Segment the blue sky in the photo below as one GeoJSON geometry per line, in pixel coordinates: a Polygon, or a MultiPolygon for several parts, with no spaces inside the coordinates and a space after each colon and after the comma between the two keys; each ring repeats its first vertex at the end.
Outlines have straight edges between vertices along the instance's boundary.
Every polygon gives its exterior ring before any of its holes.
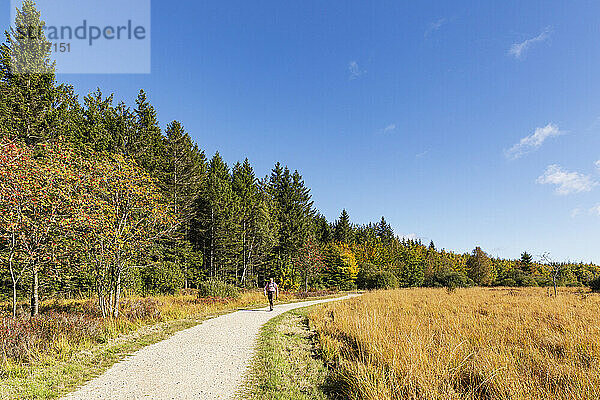
{"type": "MultiPolygon", "coordinates": [[[[383,214],[399,235],[414,235],[453,251],[471,251],[477,244],[494,256],[517,257],[524,249],[536,255],[549,251],[555,260],[600,261],[600,164],[600,94],[599,2],[590,1],[544,1],[435,1],[413,2],[383,1],[364,2],[280,1],[152,1],[152,74],[143,75],[59,75],[60,80],[73,83],[81,96],[99,87],[132,104],[140,87],[146,89],[163,125],[174,119],[180,120],[209,157],[218,150],[230,164],[248,156],[259,175],[266,175],[277,160],[301,171],[320,211],[333,221],[345,207],[356,223],[376,222],[383,214]]],[[[3,20],[7,26],[9,11],[5,6],[3,20]]]]}

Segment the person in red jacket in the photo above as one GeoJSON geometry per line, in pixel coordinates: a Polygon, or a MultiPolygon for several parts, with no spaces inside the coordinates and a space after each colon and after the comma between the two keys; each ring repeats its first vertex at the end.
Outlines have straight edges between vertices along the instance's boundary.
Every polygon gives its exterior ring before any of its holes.
{"type": "Polygon", "coordinates": [[[270,307],[270,311],[273,311],[273,297],[275,296],[276,301],[278,298],[278,287],[273,278],[270,278],[270,280],[266,285],[264,289],[264,292],[265,296],[268,296],[270,307]]]}

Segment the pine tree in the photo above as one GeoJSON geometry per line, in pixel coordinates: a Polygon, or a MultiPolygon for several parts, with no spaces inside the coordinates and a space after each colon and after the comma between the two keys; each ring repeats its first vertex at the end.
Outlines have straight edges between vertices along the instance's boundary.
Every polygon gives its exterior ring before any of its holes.
{"type": "Polygon", "coordinates": [[[317,213],[313,221],[313,229],[315,233],[315,237],[319,244],[323,245],[328,243],[333,240],[333,230],[331,224],[327,221],[326,217],[319,213],[317,213]]]}
{"type": "Polygon", "coordinates": [[[2,106],[5,115],[9,114],[10,118],[3,118],[3,129],[12,136],[22,139],[27,143],[37,143],[49,138],[55,133],[52,125],[54,106],[56,99],[55,76],[55,63],[50,60],[50,42],[46,39],[43,29],[45,24],[33,1],[25,0],[21,9],[17,9],[15,24],[16,29],[12,28],[5,32],[6,42],[0,46],[0,79],[2,83],[2,106]]]}
{"type": "Polygon", "coordinates": [[[175,213],[183,224],[185,233],[189,226],[189,222],[193,213],[193,206],[195,199],[205,177],[206,171],[206,159],[204,154],[193,141],[182,125],[178,121],[174,121],[167,126],[165,141],[165,161],[166,167],[162,175],[163,179],[161,183],[170,199],[170,203],[175,213]]]}
{"type": "Polygon", "coordinates": [[[154,177],[161,179],[161,175],[164,170],[166,161],[166,151],[161,130],[158,123],[156,110],[148,101],[146,93],[140,89],[136,102],[136,107],[133,112],[135,120],[134,130],[135,136],[128,138],[126,145],[130,155],[138,162],[138,164],[154,177]]]}
{"type": "Polygon", "coordinates": [[[532,272],[533,261],[533,257],[526,251],[521,254],[520,265],[521,269],[525,272],[530,273],[532,272]]]}
{"type": "Polygon", "coordinates": [[[340,218],[336,222],[334,232],[334,239],[338,242],[346,244],[350,244],[354,241],[354,236],[353,227],[350,221],[350,217],[344,208],[341,213],[340,218]]]}
{"type": "Polygon", "coordinates": [[[237,163],[234,167],[232,173],[232,187],[238,203],[238,208],[236,225],[240,228],[239,232],[237,257],[239,267],[236,265],[236,281],[245,286],[249,274],[254,276],[254,262],[257,255],[256,251],[261,238],[259,237],[260,231],[259,225],[264,222],[262,219],[265,215],[261,211],[262,203],[261,196],[254,172],[248,160],[246,158],[243,164],[237,163]]]}
{"type": "Polygon", "coordinates": [[[383,216],[382,215],[381,221],[377,224],[375,228],[377,237],[381,240],[387,243],[388,243],[394,239],[394,233],[392,227],[387,222],[383,216]]]}
{"type": "Polygon", "coordinates": [[[233,280],[230,273],[234,262],[233,257],[238,238],[234,216],[236,212],[231,180],[228,167],[221,157],[218,151],[208,165],[207,177],[196,200],[194,217],[190,237],[193,243],[204,252],[203,261],[205,274],[211,277],[226,280],[233,280]]]}
{"type": "Polygon", "coordinates": [[[197,269],[197,263],[188,262],[190,258],[195,260],[202,259],[194,251],[189,241],[190,232],[196,199],[206,175],[206,160],[204,154],[192,140],[179,121],[174,121],[167,126],[165,140],[165,169],[159,174],[161,178],[160,185],[167,196],[170,208],[178,220],[178,227],[172,238],[164,243],[165,249],[170,256],[170,260],[180,267],[183,274],[184,288],[188,288],[191,280],[198,276],[198,271],[190,269],[197,269]]]}
{"type": "Polygon", "coordinates": [[[272,171],[269,182],[269,190],[273,200],[275,217],[277,218],[279,230],[277,244],[275,248],[276,275],[290,285],[300,285],[300,276],[293,266],[292,259],[302,247],[310,232],[315,212],[311,198],[310,191],[305,185],[301,175],[296,171],[292,174],[287,167],[283,167],[278,162],[272,171]]]}

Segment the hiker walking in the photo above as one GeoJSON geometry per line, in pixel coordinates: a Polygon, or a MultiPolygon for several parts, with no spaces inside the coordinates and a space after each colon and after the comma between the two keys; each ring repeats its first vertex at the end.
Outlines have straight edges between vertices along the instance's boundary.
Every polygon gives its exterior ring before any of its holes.
{"type": "Polygon", "coordinates": [[[278,287],[273,278],[270,278],[270,280],[266,285],[264,289],[265,296],[268,296],[270,307],[270,311],[273,311],[273,297],[275,296],[276,301],[278,298],[278,287]]]}

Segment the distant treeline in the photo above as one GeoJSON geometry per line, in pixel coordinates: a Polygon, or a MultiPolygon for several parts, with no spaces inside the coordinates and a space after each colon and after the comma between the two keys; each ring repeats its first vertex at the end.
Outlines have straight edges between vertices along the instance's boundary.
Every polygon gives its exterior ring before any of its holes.
{"type": "MultiPolygon", "coordinates": [[[[330,222],[315,209],[310,192],[299,172],[277,163],[266,177],[257,177],[248,159],[229,167],[218,153],[208,159],[179,121],[172,121],[163,132],[145,92],[140,91],[133,108],[113,101],[113,95],[105,96],[99,89],[80,100],[72,86],[57,83],[46,40],[34,43],[9,31],[0,52],[0,279],[5,297],[30,298],[32,315],[38,312],[39,299],[54,296],[97,296],[103,314],[117,316],[122,289],[140,294],[171,293],[213,279],[245,287],[257,287],[272,275],[286,289],[294,290],[323,287],[366,288],[395,286],[547,285],[554,270],[561,284],[585,285],[600,275],[598,267],[586,264],[566,264],[558,268],[534,262],[526,253],[521,260],[490,259],[478,248],[471,254],[456,254],[397,237],[383,216],[379,222],[361,226],[353,225],[345,209],[336,222],[330,222]],[[22,71],[34,64],[36,73],[22,71]]],[[[17,13],[16,26],[40,26],[41,16],[30,0],[17,13]]]]}

